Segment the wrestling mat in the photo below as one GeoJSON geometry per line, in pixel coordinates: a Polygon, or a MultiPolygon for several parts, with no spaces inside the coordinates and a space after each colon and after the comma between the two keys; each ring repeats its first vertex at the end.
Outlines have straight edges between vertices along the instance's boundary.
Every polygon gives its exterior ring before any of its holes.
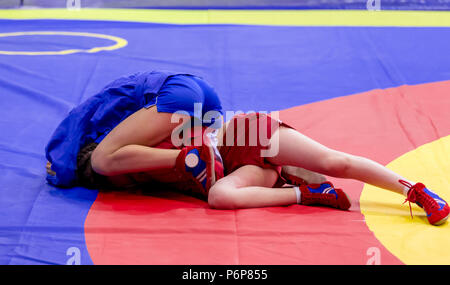
{"type": "Polygon", "coordinates": [[[85,9],[78,11],[43,9],[39,10],[0,10],[0,101],[2,112],[0,123],[0,264],[327,264],[450,264],[449,224],[437,227],[428,225],[424,211],[413,205],[413,219],[403,197],[359,182],[330,178],[333,183],[347,191],[353,204],[349,212],[323,207],[294,206],[226,211],[211,210],[205,202],[164,189],[145,189],[141,191],[101,193],[83,188],[59,189],[46,184],[44,148],[55,128],[70,110],[116,78],[139,71],[158,69],[181,70],[202,76],[217,89],[226,111],[280,111],[281,119],[305,134],[332,148],[373,159],[414,181],[422,182],[450,202],[450,41],[450,12],[393,11],[201,10],[131,10],[85,9]]]}

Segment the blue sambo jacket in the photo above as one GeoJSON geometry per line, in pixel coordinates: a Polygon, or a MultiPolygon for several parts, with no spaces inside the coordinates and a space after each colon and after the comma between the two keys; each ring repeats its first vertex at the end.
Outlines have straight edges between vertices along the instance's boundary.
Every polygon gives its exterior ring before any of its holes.
{"type": "Polygon", "coordinates": [[[77,155],[81,148],[92,142],[100,142],[107,133],[127,117],[144,106],[155,97],[165,81],[169,76],[183,73],[178,73],[166,71],[152,71],[136,73],[130,76],[119,78],[108,85],[101,91],[97,94],[89,98],[81,104],[71,110],[67,117],[61,122],[54,132],[45,149],[46,158],[52,164],[51,168],[56,174],[55,176],[48,174],[47,181],[51,184],[60,187],[72,187],[77,185],[77,175],[76,171],[77,161],[77,155]]]}

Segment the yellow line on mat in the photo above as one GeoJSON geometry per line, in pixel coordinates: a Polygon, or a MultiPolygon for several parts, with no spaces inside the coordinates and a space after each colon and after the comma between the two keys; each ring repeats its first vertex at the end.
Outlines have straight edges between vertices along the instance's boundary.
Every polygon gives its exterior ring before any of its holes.
{"type": "Polygon", "coordinates": [[[450,12],[444,11],[393,11],[341,10],[175,10],[169,9],[165,10],[153,9],[81,9],[77,10],[59,9],[5,9],[0,11],[0,19],[58,19],[81,20],[97,20],[158,23],[181,24],[233,24],[256,25],[303,26],[387,26],[410,27],[450,27],[450,12]]]}

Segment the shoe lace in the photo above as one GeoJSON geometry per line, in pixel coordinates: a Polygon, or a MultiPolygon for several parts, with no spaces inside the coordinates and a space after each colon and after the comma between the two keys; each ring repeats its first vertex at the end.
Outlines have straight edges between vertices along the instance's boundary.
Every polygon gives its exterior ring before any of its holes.
{"type": "Polygon", "coordinates": [[[409,205],[411,218],[413,218],[412,211],[411,202],[415,203],[418,199],[419,200],[425,209],[425,204],[427,209],[432,210],[438,207],[433,198],[422,191],[417,191],[416,187],[412,185],[408,182],[403,180],[399,180],[400,183],[405,186],[409,188],[408,192],[407,197],[403,203],[409,202],[409,205]]]}
{"type": "Polygon", "coordinates": [[[399,183],[409,188],[407,195],[407,197],[403,203],[401,204],[405,204],[407,201],[409,204],[409,206],[411,219],[413,219],[411,203],[412,202],[414,203],[416,200],[416,191],[413,191],[413,185],[412,185],[408,182],[404,180],[399,180],[399,183]]]}

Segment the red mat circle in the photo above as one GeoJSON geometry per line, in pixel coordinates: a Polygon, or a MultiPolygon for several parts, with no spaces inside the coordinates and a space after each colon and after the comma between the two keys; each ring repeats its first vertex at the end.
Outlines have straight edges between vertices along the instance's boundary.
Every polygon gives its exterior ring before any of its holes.
{"type": "MultiPolygon", "coordinates": [[[[228,211],[210,210],[205,202],[179,194],[162,190],[144,195],[137,193],[100,193],[91,208],[85,223],[85,234],[87,246],[94,264],[366,264],[370,257],[370,248],[377,247],[383,257],[383,264],[402,264],[399,260],[384,247],[367,227],[359,208],[359,197],[363,186],[361,182],[339,179],[330,179],[347,192],[353,201],[353,205],[349,212],[320,207],[294,206],[228,211]]],[[[425,143],[433,141],[450,133],[450,121],[448,115],[450,81],[372,91],[296,107],[280,112],[280,118],[303,133],[332,148],[373,159],[385,165],[401,155],[425,143]]]]}

